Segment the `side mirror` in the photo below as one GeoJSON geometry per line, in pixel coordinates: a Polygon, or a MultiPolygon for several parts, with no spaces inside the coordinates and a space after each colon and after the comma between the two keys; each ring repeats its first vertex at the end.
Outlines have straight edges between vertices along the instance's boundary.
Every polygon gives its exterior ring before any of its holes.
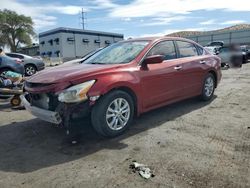
{"type": "Polygon", "coordinates": [[[162,55],[151,55],[153,56],[146,57],[143,62],[144,65],[151,64],[155,64],[162,63],[164,59],[164,56],[162,55]]]}

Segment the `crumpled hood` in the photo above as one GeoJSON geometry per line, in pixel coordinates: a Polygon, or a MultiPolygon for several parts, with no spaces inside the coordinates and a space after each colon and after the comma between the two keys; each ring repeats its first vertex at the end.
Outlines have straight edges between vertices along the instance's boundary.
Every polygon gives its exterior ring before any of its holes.
{"type": "Polygon", "coordinates": [[[35,83],[52,83],[67,82],[72,81],[75,79],[83,78],[89,76],[93,74],[100,73],[108,70],[112,68],[120,66],[116,64],[115,65],[109,64],[105,65],[91,64],[77,64],[79,65],[65,66],[59,66],[51,68],[47,68],[46,70],[41,71],[27,79],[28,82],[35,83]]]}

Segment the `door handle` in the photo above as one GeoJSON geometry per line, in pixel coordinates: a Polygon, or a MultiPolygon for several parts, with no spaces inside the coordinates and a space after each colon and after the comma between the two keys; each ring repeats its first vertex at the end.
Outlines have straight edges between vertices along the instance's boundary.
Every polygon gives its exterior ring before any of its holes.
{"type": "Polygon", "coordinates": [[[201,60],[200,63],[201,64],[205,64],[207,62],[205,60],[201,60]]]}
{"type": "Polygon", "coordinates": [[[182,68],[182,66],[175,66],[174,69],[177,70],[181,70],[182,68]]]}

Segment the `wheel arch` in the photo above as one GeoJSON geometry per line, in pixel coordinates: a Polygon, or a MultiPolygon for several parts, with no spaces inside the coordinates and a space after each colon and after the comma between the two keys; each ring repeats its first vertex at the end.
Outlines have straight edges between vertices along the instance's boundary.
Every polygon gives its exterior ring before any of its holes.
{"type": "Polygon", "coordinates": [[[28,64],[24,64],[25,69],[27,66],[31,66],[35,67],[36,71],[37,71],[38,68],[37,68],[36,64],[32,63],[26,63],[28,64]]]}
{"type": "Polygon", "coordinates": [[[217,86],[218,82],[218,78],[216,72],[214,70],[211,70],[207,72],[210,73],[214,76],[215,80],[215,89],[217,86]]]}
{"type": "Polygon", "coordinates": [[[131,96],[134,103],[135,113],[136,115],[138,112],[138,101],[137,96],[134,91],[130,88],[126,86],[117,86],[119,87],[115,87],[108,91],[108,93],[114,91],[114,90],[118,90],[123,91],[127,93],[131,96]]]}

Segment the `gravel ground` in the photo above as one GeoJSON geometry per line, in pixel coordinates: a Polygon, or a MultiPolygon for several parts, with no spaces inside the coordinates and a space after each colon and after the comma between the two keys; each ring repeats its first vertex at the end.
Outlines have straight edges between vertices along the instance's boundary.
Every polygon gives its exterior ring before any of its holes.
{"type": "Polygon", "coordinates": [[[7,102],[0,102],[0,188],[11,187],[85,187],[151,187],[186,187],[195,187],[199,188],[208,187],[214,187],[237,188],[250,187],[250,75],[250,64],[245,64],[242,69],[223,71],[223,79],[216,91],[214,99],[207,104],[196,99],[187,100],[147,113],[136,119],[133,126],[123,135],[113,139],[106,139],[98,137],[89,124],[85,123],[84,134],[79,145],[71,146],[63,143],[64,131],[34,117],[24,110],[12,110],[7,102]],[[153,170],[155,177],[146,180],[130,170],[129,166],[133,160],[146,164],[153,170]]]}

